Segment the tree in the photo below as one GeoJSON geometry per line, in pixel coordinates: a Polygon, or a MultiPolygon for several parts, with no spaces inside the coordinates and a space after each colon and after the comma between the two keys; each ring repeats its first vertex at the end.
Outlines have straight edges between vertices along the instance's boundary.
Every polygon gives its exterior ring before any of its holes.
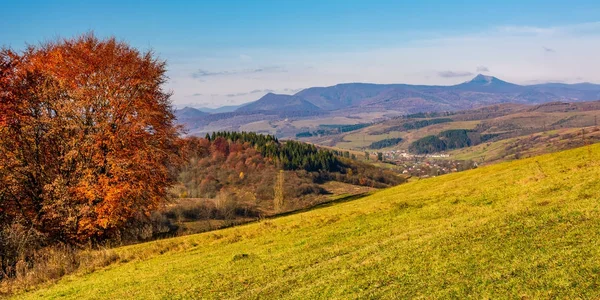
{"type": "Polygon", "coordinates": [[[274,188],[274,209],[279,212],[283,209],[284,201],[284,171],[280,170],[278,175],[277,177],[277,181],[274,188]]]}
{"type": "Polygon", "coordinates": [[[383,154],[382,152],[378,152],[377,155],[378,162],[379,161],[383,161],[383,154]]]}
{"type": "Polygon", "coordinates": [[[151,52],[143,53],[113,38],[101,40],[90,33],[76,38],[59,40],[38,46],[30,46],[20,54],[6,48],[0,51],[0,214],[4,214],[5,222],[21,222],[46,234],[55,240],[71,243],[82,243],[90,239],[99,240],[117,232],[131,218],[149,213],[167,199],[167,190],[173,181],[177,150],[175,143],[180,129],[174,125],[174,117],[169,94],[161,88],[166,79],[165,63],[153,57],[151,52]]]}

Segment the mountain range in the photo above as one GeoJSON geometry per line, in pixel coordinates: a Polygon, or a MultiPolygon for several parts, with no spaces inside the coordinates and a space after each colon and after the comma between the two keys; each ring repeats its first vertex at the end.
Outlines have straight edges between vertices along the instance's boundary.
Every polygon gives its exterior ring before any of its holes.
{"type": "MultiPolygon", "coordinates": [[[[238,116],[263,115],[265,120],[271,120],[285,112],[286,117],[295,114],[304,118],[315,115],[344,116],[354,114],[395,111],[399,114],[409,114],[418,112],[451,111],[461,110],[501,103],[535,104],[560,101],[565,102],[575,102],[596,100],[600,99],[600,85],[589,83],[566,84],[560,83],[551,83],[531,85],[519,85],[504,81],[495,77],[479,74],[471,80],[460,84],[449,86],[439,86],[395,84],[347,83],[326,87],[313,87],[305,89],[293,95],[286,95],[269,93],[257,100],[238,107],[232,107],[233,111],[208,115],[204,112],[192,113],[188,107],[175,112],[181,123],[193,123],[201,127],[215,121],[238,116]],[[199,122],[202,118],[207,120],[199,122]]],[[[257,120],[256,116],[252,120],[257,120]]]]}

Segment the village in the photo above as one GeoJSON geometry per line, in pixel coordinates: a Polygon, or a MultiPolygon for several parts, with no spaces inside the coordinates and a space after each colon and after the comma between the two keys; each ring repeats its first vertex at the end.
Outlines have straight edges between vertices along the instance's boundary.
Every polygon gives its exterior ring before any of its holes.
{"type": "MultiPolygon", "coordinates": [[[[472,161],[455,160],[449,159],[451,155],[442,153],[418,155],[412,154],[404,150],[392,150],[382,152],[382,161],[396,165],[401,173],[412,177],[425,178],[432,177],[477,168],[477,163],[472,161]]],[[[371,153],[377,157],[377,152],[371,153]]]]}

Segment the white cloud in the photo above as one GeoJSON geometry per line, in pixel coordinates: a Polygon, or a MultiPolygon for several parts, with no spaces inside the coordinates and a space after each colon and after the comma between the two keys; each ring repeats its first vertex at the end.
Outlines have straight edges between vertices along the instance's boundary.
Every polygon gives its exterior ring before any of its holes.
{"type": "Polygon", "coordinates": [[[252,61],[252,57],[248,55],[244,54],[240,54],[239,57],[240,60],[246,62],[252,61]]]}
{"type": "Polygon", "coordinates": [[[536,35],[545,34],[552,34],[556,33],[556,29],[551,27],[547,28],[536,27],[528,26],[502,26],[497,28],[498,31],[502,33],[513,35],[530,34],[536,35]]]}
{"type": "Polygon", "coordinates": [[[471,76],[475,75],[471,72],[465,71],[440,71],[439,73],[438,71],[438,76],[445,78],[465,77],[471,76]]]}
{"type": "Polygon", "coordinates": [[[485,66],[479,66],[476,68],[476,72],[490,72],[489,68],[485,66]]]}

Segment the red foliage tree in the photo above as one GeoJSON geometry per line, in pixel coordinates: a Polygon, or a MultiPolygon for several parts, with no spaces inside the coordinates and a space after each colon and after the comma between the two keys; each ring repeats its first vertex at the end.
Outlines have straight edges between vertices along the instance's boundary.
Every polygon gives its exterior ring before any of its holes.
{"type": "Polygon", "coordinates": [[[91,33],[77,38],[61,40],[38,46],[31,46],[21,53],[5,49],[0,52],[0,210],[5,222],[21,222],[62,241],[73,243],[86,242],[89,238],[100,239],[116,231],[137,213],[148,213],[166,200],[168,188],[174,180],[173,165],[176,157],[178,129],[173,123],[174,118],[169,95],[160,88],[165,81],[165,63],[153,57],[152,52],[142,53],[113,38],[100,40],[91,33]]]}

